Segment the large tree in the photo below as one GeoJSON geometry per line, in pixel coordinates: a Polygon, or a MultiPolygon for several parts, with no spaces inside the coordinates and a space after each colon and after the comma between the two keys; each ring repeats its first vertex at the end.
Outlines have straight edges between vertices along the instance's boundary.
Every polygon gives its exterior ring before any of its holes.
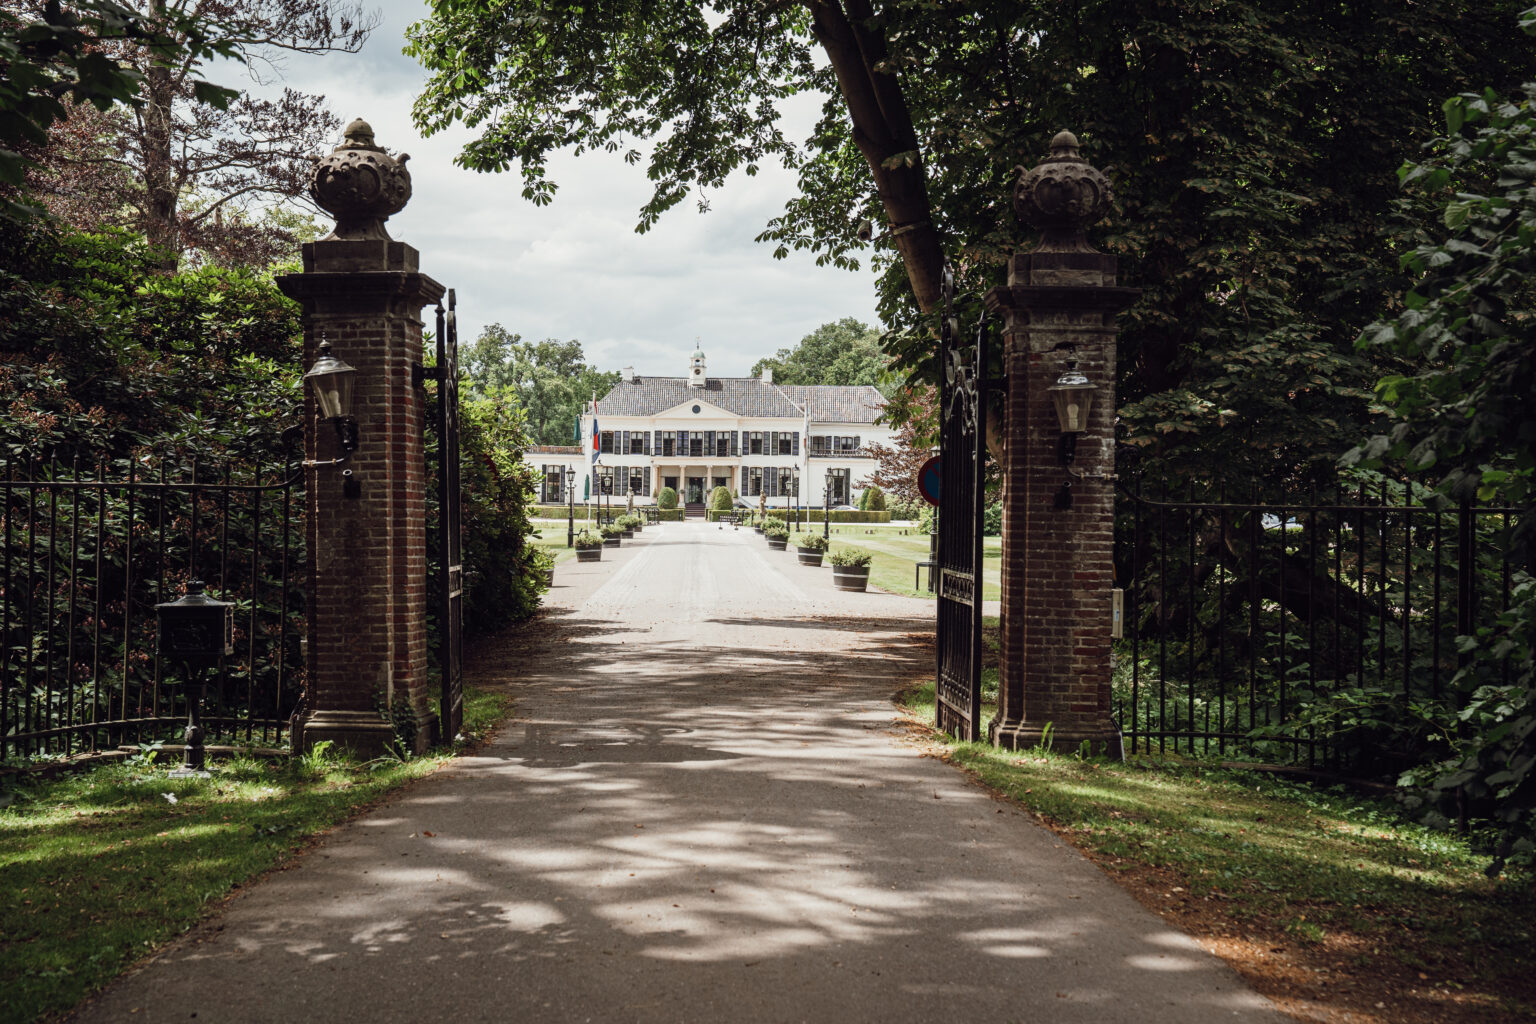
{"type": "Polygon", "coordinates": [[[1368,420],[1373,369],[1350,342],[1401,283],[1393,250],[1416,222],[1402,217],[1392,175],[1402,155],[1430,136],[1439,102],[1465,76],[1508,86],[1536,68],[1530,48],[1506,30],[1512,0],[1082,0],[994,0],[962,5],[913,0],[722,0],[654,5],[643,0],[531,0],[512,9],[500,0],[434,0],[430,17],[411,29],[410,48],[432,75],[415,111],[428,132],[461,122],[478,131],[459,159],[474,170],[520,169],[527,198],[551,202],[550,152],[606,148],[647,163],[655,191],[640,213],[641,230],[689,194],[775,159],[799,171],[800,190],[762,235],[782,253],[800,247],[841,266],[859,259],[855,221],[874,220],[885,273],[881,314],[900,331],[888,341],[903,366],[934,378],[932,334],[920,314],[933,308],[942,254],[956,263],[969,302],[1000,279],[1002,259],[1027,241],[1014,226],[1007,197],[1016,165],[1038,162],[1056,130],[1071,126],[1117,187],[1117,210],[1096,236],[1146,294],[1122,320],[1122,429],[1127,440],[1153,448],[1167,468],[1207,477],[1213,464],[1256,480],[1327,472],[1368,420]],[[779,100],[809,90],[828,96],[821,120],[803,146],[782,133],[779,100]]]}
{"type": "MultiPolygon", "coordinates": [[[[209,36],[215,27],[196,14],[171,11],[159,24],[147,24],[133,7],[111,0],[78,0],[67,9],[59,4],[37,5],[6,0],[0,6],[0,136],[0,218],[29,219],[37,210],[18,200],[26,175],[50,141],[50,131],[75,110],[105,112],[117,104],[142,105],[143,72],[112,57],[112,50],[129,45],[139,48],[146,62],[169,67],[218,55],[234,57],[240,52],[233,43],[209,36]]],[[[234,97],[234,93],[188,74],[184,84],[200,101],[221,108],[234,97]]]]}
{"type": "Polygon", "coordinates": [[[846,317],[841,320],[824,324],[800,340],[795,347],[781,349],[773,356],[758,360],[751,370],[752,376],[759,376],[767,367],[773,370],[775,383],[794,385],[881,385],[887,359],[879,345],[880,332],[854,318],[846,317]]]}
{"type": "Polygon", "coordinates": [[[498,324],[491,324],[465,349],[461,361],[475,392],[490,397],[510,397],[525,414],[528,434],[538,444],[574,444],[574,426],[587,402],[608,392],[619,381],[619,373],[601,371],[585,362],[580,341],[549,339],[530,343],[498,324]]]}
{"type": "MultiPolygon", "coordinates": [[[[171,261],[191,248],[220,262],[262,265],[281,254],[294,240],[283,224],[261,216],[260,205],[273,200],[304,200],[312,157],[335,137],[340,123],[320,97],[285,88],[277,99],[264,99],[245,91],[219,96],[216,104],[198,84],[205,68],[194,33],[202,26],[215,25],[222,45],[244,55],[254,77],[276,72],[281,53],[356,50],[372,31],[376,18],[344,0],[128,0],[126,9],[184,56],[175,62],[162,59],[162,50],[128,38],[111,41],[104,52],[137,80],[133,102],[103,111],[76,105],[56,124],[32,182],[35,198],[61,215],[79,217],[86,227],[117,223],[140,232],[171,261]]],[[[37,0],[6,0],[19,11],[47,6],[37,0]]]]}

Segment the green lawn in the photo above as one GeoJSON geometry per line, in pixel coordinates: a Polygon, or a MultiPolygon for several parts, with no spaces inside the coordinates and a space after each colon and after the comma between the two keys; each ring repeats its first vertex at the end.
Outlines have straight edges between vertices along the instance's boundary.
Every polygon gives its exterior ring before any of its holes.
{"type": "MultiPolygon", "coordinates": [[[[562,521],[557,524],[550,521],[535,520],[538,531],[533,543],[554,557],[557,564],[574,556],[574,549],[567,547],[568,529],[568,522],[562,521]]],[[[585,527],[579,520],[575,525],[578,533],[585,527]]]]}
{"type": "MultiPolygon", "coordinates": [[[[914,589],[914,570],[917,562],[927,560],[929,556],[929,535],[913,527],[906,528],[881,524],[833,524],[831,528],[832,551],[855,547],[873,555],[869,582],[882,590],[901,595],[927,597],[927,571],[919,579],[921,589],[914,589]]],[[[983,542],[983,600],[1000,600],[1001,537],[984,537],[983,542]]],[[[821,532],[821,526],[815,525],[811,532],[821,532]]]]}

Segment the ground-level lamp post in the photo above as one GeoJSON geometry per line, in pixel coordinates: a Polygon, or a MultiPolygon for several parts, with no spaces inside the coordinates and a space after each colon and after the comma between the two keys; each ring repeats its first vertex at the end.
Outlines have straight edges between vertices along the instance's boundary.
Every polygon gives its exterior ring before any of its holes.
{"type": "Polygon", "coordinates": [[[824,487],[824,539],[830,540],[830,489],[831,485],[830,476],[825,480],[824,487]]]}
{"type": "Polygon", "coordinates": [[[574,469],[568,466],[564,470],[563,479],[568,498],[568,548],[574,547],[574,481],[576,474],[574,469]]]}
{"type": "Polygon", "coordinates": [[[158,648],[160,656],[181,663],[187,692],[188,724],[185,732],[182,766],[170,774],[179,777],[206,775],[204,735],[199,708],[206,695],[207,677],[205,670],[216,668],[223,657],[233,653],[233,603],[212,599],[205,594],[203,581],[191,578],[186,585],[186,593],[175,601],[157,604],[158,648]]]}

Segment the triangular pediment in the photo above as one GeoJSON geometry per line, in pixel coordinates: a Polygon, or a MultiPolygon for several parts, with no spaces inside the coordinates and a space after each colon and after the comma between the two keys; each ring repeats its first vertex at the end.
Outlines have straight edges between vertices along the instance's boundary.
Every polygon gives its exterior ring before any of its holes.
{"type": "Polygon", "coordinates": [[[738,415],[713,404],[700,396],[654,414],[655,419],[672,419],[705,422],[722,420],[735,421],[739,419],[738,415]],[[693,411],[697,406],[698,412],[693,411]]]}

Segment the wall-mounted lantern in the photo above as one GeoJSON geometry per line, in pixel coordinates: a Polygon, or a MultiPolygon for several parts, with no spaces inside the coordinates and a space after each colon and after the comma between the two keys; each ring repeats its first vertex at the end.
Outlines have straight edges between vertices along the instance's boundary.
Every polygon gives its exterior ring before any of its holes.
{"type": "MultiPolygon", "coordinates": [[[[332,354],[330,343],[322,338],[319,347],[319,355],[312,367],[304,375],[305,382],[312,390],[321,415],[334,425],[342,455],[338,458],[327,460],[306,460],[305,466],[343,465],[358,446],[358,430],[356,421],[352,414],[352,398],[357,370],[332,354]]],[[[361,490],[349,469],[343,469],[345,495],[356,498],[361,490]]]]}
{"type": "Polygon", "coordinates": [[[1077,436],[1087,429],[1088,419],[1097,385],[1091,382],[1087,376],[1078,370],[1075,361],[1070,362],[1066,371],[1060,375],[1055,383],[1047,388],[1053,401],[1061,434],[1057,454],[1062,465],[1069,465],[1074,461],[1077,436]]]}

